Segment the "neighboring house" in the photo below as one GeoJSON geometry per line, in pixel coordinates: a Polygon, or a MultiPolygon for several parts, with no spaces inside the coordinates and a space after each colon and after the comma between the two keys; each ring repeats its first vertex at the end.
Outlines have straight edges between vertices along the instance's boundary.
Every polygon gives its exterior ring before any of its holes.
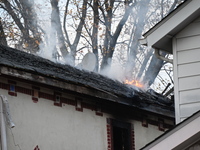
{"type": "Polygon", "coordinates": [[[200,150],[200,129],[199,125],[200,121],[200,111],[198,111],[198,112],[189,117],[179,124],[174,128],[171,130],[165,132],[167,133],[165,133],[144,147],[143,146],[142,150],[183,150],[200,150]]]}
{"type": "Polygon", "coordinates": [[[175,101],[176,123],[178,123],[182,121],[200,109],[200,47],[200,0],[187,0],[180,5],[172,12],[160,22],[146,33],[144,35],[144,39],[140,41],[149,47],[154,48],[156,53],[159,53],[160,50],[173,54],[174,76],[174,83],[175,101]]]}
{"type": "MultiPolygon", "coordinates": [[[[7,126],[5,135],[2,134],[1,142],[3,146],[7,143],[8,150],[81,150],[133,150],[137,150],[156,138],[167,130],[173,127],[174,123],[174,108],[173,101],[166,98],[152,91],[142,91],[95,73],[77,69],[68,65],[58,64],[34,55],[0,45],[0,98],[3,100],[6,96],[8,100],[10,111],[10,115],[15,126],[13,129],[7,126]]],[[[1,113],[1,119],[8,116],[4,109],[4,113],[1,113]]],[[[2,133],[5,131],[2,128],[2,133]]]]}
{"type": "Polygon", "coordinates": [[[159,149],[166,150],[172,149],[175,150],[199,150],[200,148],[200,105],[200,0],[187,0],[180,5],[172,12],[151,29],[146,33],[144,35],[144,39],[141,40],[141,43],[155,49],[155,53],[158,54],[159,59],[167,60],[159,55],[159,51],[161,50],[171,54],[173,54],[174,76],[175,110],[176,118],[176,122],[177,126],[152,142],[143,148],[143,150],[161,150],[159,149]]]}

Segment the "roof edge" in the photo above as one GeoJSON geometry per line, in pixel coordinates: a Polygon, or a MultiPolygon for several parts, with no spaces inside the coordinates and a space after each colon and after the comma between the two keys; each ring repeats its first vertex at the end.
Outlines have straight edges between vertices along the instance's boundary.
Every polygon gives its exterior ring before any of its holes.
{"type": "Polygon", "coordinates": [[[158,28],[164,23],[168,20],[175,14],[178,12],[189,3],[193,0],[185,0],[184,2],[179,5],[167,15],[155,25],[142,35],[144,37],[148,36],[148,35],[152,33],[150,32],[154,32],[151,30],[154,30],[158,28]]]}
{"type": "Polygon", "coordinates": [[[171,135],[176,131],[177,131],[182,128],[188,124],[192,121],[199,117],[200,115],[200,110],[198,111],[186,119],[175,126],[171,129],[167,131],[163,134],[158,137],[154,140],[139,150],[148,150],[157,144],[165,139],[169,136],[171,135]]]}

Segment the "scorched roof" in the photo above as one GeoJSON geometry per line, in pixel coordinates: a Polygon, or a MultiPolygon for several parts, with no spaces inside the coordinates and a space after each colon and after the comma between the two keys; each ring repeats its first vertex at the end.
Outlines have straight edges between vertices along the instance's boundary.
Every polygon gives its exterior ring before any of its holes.
{"type": "MultiPolygon", "coordinates": [[[[111,101],[125,105],[128,105],[132,107],[147,111],[164,115],[171,117],[174,117],[174,110],[173,101],[172,101],[161,95],[154,92],[138,90],[134,88],[121,83],[96,73],[78,69],[69,65],[56,63],[35,55],[26,53],[22,51],[8,47],[0,45],[0,58],[1,74],[6,74],[10,76],[14,76],[18,78],[23,78],[27,80],[32,80],[33,74],[34,75],[42,76],[37,80],[33,80],[35,82],[40,82],[43,84],[51,84],[50,80],[63,83],[61,88],[67,88],[72,91],[78,92],[82,92],[82,94],[88,94],[86,89],[89,89],[93,90],[93,96],[111,101]],[[3,71],[2,67],[7,68],[11,68],[22,72],[17,72],[13,73],[10,71],[3,71]],[[29,73],[31,77],[25,77],[24,72],[29,73]],[[48,78],[48,80],[41,79],[41,77],[48,78]],[[64,87],[64,82],[69,85],[64,87]],[[73,84],[75,86],[68,86],[73,84]],[[79,90],[79,88],[83,90],[79,90]],[[101,95],[98,94],[101,93],[101,95]]],[[[54,84],[53,86],[58,86],[54,84]]]]}

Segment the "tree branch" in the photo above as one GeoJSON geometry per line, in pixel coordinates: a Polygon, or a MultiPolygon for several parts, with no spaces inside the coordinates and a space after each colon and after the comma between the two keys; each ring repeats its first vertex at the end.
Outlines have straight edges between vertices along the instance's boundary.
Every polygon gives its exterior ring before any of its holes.
{"type": "Polygon", "coordinates": [[[68,33],[66,29],[66,18],[68,13],[68,9],[69,1],[71,0],[67,0],[65,8],[64,16],[63,23],[63,28],[65,33],[67,44],[68,42],[69,47],[71,47],[71,44],[69,38],[68,33]]]}

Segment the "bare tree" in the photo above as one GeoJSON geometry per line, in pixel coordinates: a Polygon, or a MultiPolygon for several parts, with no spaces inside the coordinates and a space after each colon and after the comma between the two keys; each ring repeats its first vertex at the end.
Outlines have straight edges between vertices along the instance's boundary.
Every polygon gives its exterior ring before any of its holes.
{"type": "Polygon", "coordinates": [[[40,32],[38,30],[37,22],[35,16],[36,18],[36,15],[34,9],[34,1],[30,0],[13,0],[15,1],[2,0],[1,3],[1,8],[5,11],[11,16],[18,28],[21,32],[21,38],[16,38],[20,41],[19,44],[21,44],[21,48],[24,48],[30,50],[30,52],[35,53],[38,51],[39,47],[38,47],[41,40],[40,36],[41,36],[40,32]]]}
{"type": "Polygon", "coordinates": [[[91,37],[92,45],[92,49],[94,54],[95,54],[97,61],[95,69],[96,72],[98,72],[99,64],[98,55],[99,57],[98,48],[98,35],[99,19],[99,10],[98,12],[99,5],[98,0],[93,0],[93,8],[92,6],[93,10],[93,15],[94,13],[93,22],[93,28],[91,37]]]}
{"type": "MultiPolygon", "coordinates": [[[[152,83],[154,83],[154,81],[158,75],[165,62],[163,60],[159,59],[154,55],[153,55],[151,59],[150,63],[147,70],[145,72],[143,80],[144,83],[147,83],[147,86],[151,86],[152,83]]],[[[169,7],[169,11],[168,13],[174,9],[177,5],[180,2],[176,0],[174,0],[174,1],[170,8],[169,7]]],[[[166,53],[162,52],[161,55],[164,57],[166,57],[166,53]]],[[[161,16],[164,17],[163,13],[161,16]]],[[[163,5],[160,6],[162,6],[161,8],[162,10],[163,5]]]]}
{"type": "Polygon", "coordinates": [[[115,1],[113,0],[107,1],[109,0],[105,0],[105,11],[101,6],[100,9],[103,15],[104,21],[105,21],[104,24],[106,27],[104,42],[104,44],[102,48],[102,53],[103,59],[101,65],[101,69],[103,69],[107,66],[108,66],[110,62],[108,62],[112,60],[112,59],[116,44],[119,36],[122,30],[122,29],[126,22],[130,14],[133,7],[135,6],[136,2],[137,1],[131,1],[125,0],[124,2],[125,6],[125,10],[124,14],[122,18],[119,22],[117,26],[115,32],[114,30],[113,34],[111,33],[112,23],[114,4],[115,1]],[[107,14],[104,13],[106,12],[107,14]]]}
{"type": "Polygon", "coordinates": [[[3,26],[1,18],[0,19],[0,44],[7,46],[6,36],[4,32],[3,26]]]}
{"type": "Polygon", "coordinates": [[[63,26],[66,38],[66,41],[70,49],[70,55],[72,58],[72,63],[74,64],[76,52],[77,51],[77,47],[79,43],[81,36],[83,27],[84,27],[86,17],[87,9],[87,0],[83,0],[81,11],[81,13],[80,18],[79,16],[80,21],[76,29],[76,34],[73,42],[71,43],[68,32],[66,28],[66,17],[68,13],[68,7],[70,0],[68,0],[66,3],[65,11],[64,15],[64,19],[63,23],[64,22],[63,26]]]}
{"type": "Polygon", "coordinates": [[[132,73],[133,73],[136,67],[135,65],[137,60],[136,61],[138,52],[139,54],[138,50],[140,46],[139,39],[141,38],[144,27],[146,23],[146,21],[148,10],[148,6],[151,0],[143,0],[138,2],[137,7],[136,13],[137,13],[136,17],[133,19],[135,19],[134,28],[133,27],[131,36],[132,35],[130,39],[130,43],[128,49],[128,57],[127,61],[126,70],[127,78],[128,78],[132,77],[132,73]]]}
{"type": "MultiPolygon", "coordinates": [[[[62,56],[66,59],[71,60],[71,64],[74,64],[78,54],[82,53],[83,56],[87,51],[92,51],[97,58],[96,71],[101,70],[110,65],[112,60],[118,55],[119,49],[121,50],[120,54],[124,54],[123,60],[123,64],[126,71],[126,76],[131,78],[133,74],[136,79],[143,79],[143,82],[147,82],[149,87],[153,83],[159,72],[165,62],[156,58],[153,54],[153,50],[146,49],[140,45],[138,41],[141,37],[143,32],[146,31],[153,26],[165,16],[169,12],[173,10],[181,0],[125,0],[121,1],[111,0],[85,0],[81,1],[73,0],[62,1],[62,2],[66,3],[64,9],[58,5],[61,1],[56,0],[51,0],[46,2],[53,10],[49,10],[50,14],[50,20],[53,33],[51,37],[55,43],[55,53],[58,48],[62,56]],[[71,55],[71,59],[67,57],[71,55]]],[[[2,19],[0,23],[1,40],[1,43],[6,44],[6,39],[10,42],[11,40],[15,42],[13,45],[17,45],[21,49],[26,49],[35,54],[38,51],[40,43],[44,42],[45,38],[40,35],[44,35],[44,31],[38,25],[37,16],[34,5],[34,0],[0,0],[0,8],[5,15],[0,14],[2,19]]],[[[165,56],[164,52],[162,55],[165,56]]],[[[121,56],[117,58],[122,58],[121,56]]]]}

